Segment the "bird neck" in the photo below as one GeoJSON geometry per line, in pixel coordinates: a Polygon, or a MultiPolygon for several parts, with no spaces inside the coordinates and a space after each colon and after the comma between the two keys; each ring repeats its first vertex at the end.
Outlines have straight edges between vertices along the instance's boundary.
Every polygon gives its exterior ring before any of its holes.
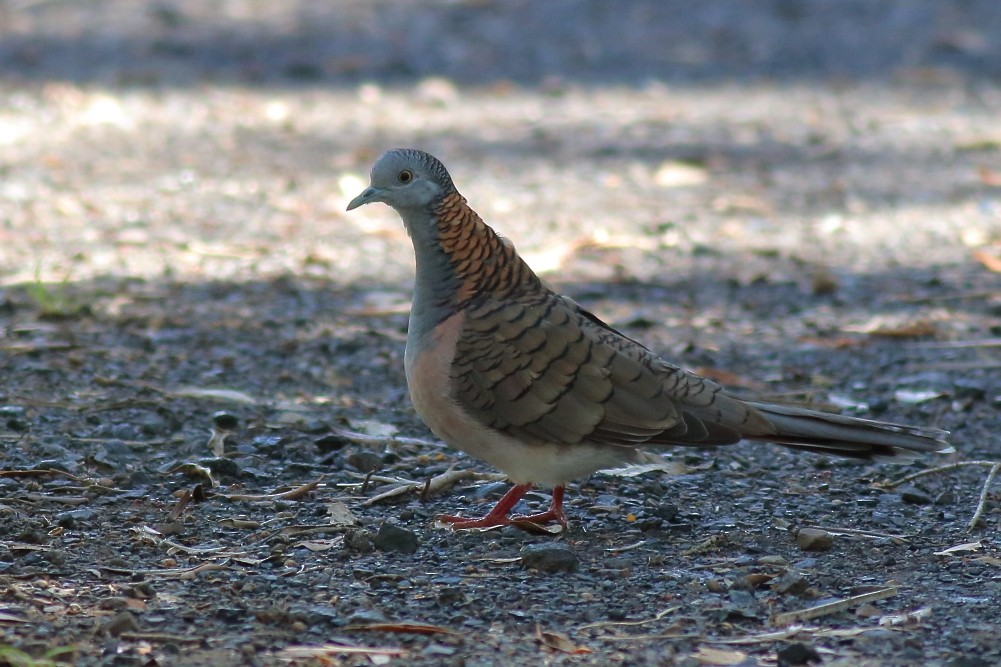
{"type": "Polygon", "coordinates": [[[432,224],[412,224],[404,218],[414,242],[417,267],[416,285],[411,325],[416,324],[415,315],[423,320],[421,329],[430,328],[450,315],[483,298],[505,298],[522,291],[541,288],[541,281],[516,252],[513,246],[498,235],[468,206],[464,197],[453,191],[440,198],[431,208],[432,224]]]}

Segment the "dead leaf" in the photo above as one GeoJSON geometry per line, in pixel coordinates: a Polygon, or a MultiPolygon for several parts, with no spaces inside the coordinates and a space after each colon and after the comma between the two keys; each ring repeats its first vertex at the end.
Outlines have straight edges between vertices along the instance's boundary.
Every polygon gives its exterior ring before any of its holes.
{"type": "Polygon", "coordinates": [[[879,625],[883,627],[889,627],[906,624],[912,624],[917,623],[931,616],[931,607],[924,607],[911,612],[899,614],[895,614],[884,616],[879,620],[879,625]]]}
{"type": "Polygon", "coordinates": [[[922,403],[945,396],[944,393],[931,390],[908,390],[900,389],[895,391],[894,396],[895,400],[905,404],[914,405],[922,403]]]}
{"type": "Polygon", "coordinates": [[[930,336],[936,335],[937,331],[933,323],[923,320],[913,322],[904,324],[879,326],[872,329],[867,332],[869,336],[888,338],[908,338],[930,336]]]}
{"type": "Polygon", "coordinates": [[[573,655],[590,654],[592,649],[574,644],[567,636],[559,633],[542,630],[541,626],[536,625],[536,640],[545,647],[557,651],[573,655]]]}
{"type": "Polygon", "coordinates": [[[398,428],[394,425],[381,422],[374,420],[349,420],[351,428],[371,437],[388,438],[393,436],[398,432],[398,428]]]}
{"type": "MultiPolygon", "coordinates": [[[[623,467],[599,471],[598,474],[616,477],[626,478],[638,476],[649,472],[656,471],[664,472],[670,475],[679,476],[689,474],[697,470],[708,469],[705,465],[693,468],[687,465],[682,461],[678,460],[662,460],[664,461],[628,465],[623,467]]],[[[707,465],[710,467],[714,464],[711,460],[707,465]]]]}
{"type": "Polygon", "coordinates": [[[342,544],[343,542],[343,537],[339,537],[334,539],[324,540],[316,540],[300,542],[295,546],[305,548],[312,552],[324,552],[342,544]]]}
{"type": "Polygon", "coordinates": [[[132,611],[146,611],[147,605],[145,601],[141,599],[135,598],[126,598],[126,608],[132,611]]]}
{"type": "Polygon", "coordinates": [[[204,480],[208,482],[212,488],[219,486],[212,475],[211,471],[208,467],[189,462],[180,464],[169,469],[165,472],[171,473],[175,473],[179,472],[191,478],[204,480]]]}
{"type": "Polygon", "coordinates": [[[334,501],[327,504],[326,510],[328,515],[330,525],[345,526],[352,526],[358,524],[358,519],[342,501],[334,501]]]}
{"type": "Polygon", "coordinates": [[[220,526],[230,528],[254,530],[260,528],[262,524],[258,521],[234,518],[224,518],[219,521],[220,526]]]}
{"type": "Polygon", "coordinates": [[[710,647],[702,646],[692,655],[700,664],[711,665],[737,665],[743,663],[748,657],[746,653],[739,651],[718,649],[710,647]]]}
{"type": "Polygon", "coordinates": [[[255,398],[243,392],[231,389],[217,388],[183,387],[168,393],[179,398],[186,398],[207,399],[251,405],[256,405],[259,401],[255,398]]]}
{"type": "Polygon", "coordinates": [[[943,556],[948,556],[962,552],[976,551],[984,547],[984,543],[981,541],[975,541],[954,546],[941,551],[933,552],[934,555],[943,556]]]}

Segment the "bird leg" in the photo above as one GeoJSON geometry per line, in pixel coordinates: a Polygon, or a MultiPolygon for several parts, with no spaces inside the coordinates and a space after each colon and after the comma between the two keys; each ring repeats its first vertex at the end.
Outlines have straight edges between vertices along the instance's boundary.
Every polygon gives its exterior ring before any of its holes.
{"type": "Polygon", "coordinates": [[[511,510],[532,487],[532,484],[519,484],[512,487],[493,508],[488,514],[478,519],[468,519],[464,517],[449,515],[442,515],[435,517],[437,521],[450,524],[453,529],[485,528],[506,525],[539,524],[554,521],[565,527],[568,523],[562,506],[564,491],[564,486],[557,486],[553,488],[551,505],[547,511],[530,515],[507,516],[511,510]]]}

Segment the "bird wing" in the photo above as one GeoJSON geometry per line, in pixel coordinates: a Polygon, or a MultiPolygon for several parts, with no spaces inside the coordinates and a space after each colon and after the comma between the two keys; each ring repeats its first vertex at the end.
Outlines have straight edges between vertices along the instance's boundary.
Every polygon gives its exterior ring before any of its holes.
{"type": "Polygon", "coordinates": [[[468,306],[451,369],[453,398],[484,424],[525,442],[566,444],[591,443],[624,446],[646,444],[711,445],[739,442],[742,423],[759,419],[756,412],[720,392],[720,386],[669,364],[638,343],[617,332],[567,298],[549,292],[502,299],[486,299],[468,306]]]}

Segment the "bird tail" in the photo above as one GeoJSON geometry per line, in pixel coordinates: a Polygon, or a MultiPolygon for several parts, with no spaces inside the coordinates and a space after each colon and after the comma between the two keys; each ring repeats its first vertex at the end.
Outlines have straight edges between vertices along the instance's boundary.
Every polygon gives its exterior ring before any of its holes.
{"type": "Polygon", "coordinates": [[[913,452],[929,452],[950,453],[956,451],[947,441],[949,432],[934,428],[918,427],[825,413],[799,408],[770,404],[747,402],[748,406],[757,410],[774,428],[774,433],[743,434],[745,438],[773,442],[790,448],[859,459],[879,459],[903,462],[913,459],[913,452]]]}

